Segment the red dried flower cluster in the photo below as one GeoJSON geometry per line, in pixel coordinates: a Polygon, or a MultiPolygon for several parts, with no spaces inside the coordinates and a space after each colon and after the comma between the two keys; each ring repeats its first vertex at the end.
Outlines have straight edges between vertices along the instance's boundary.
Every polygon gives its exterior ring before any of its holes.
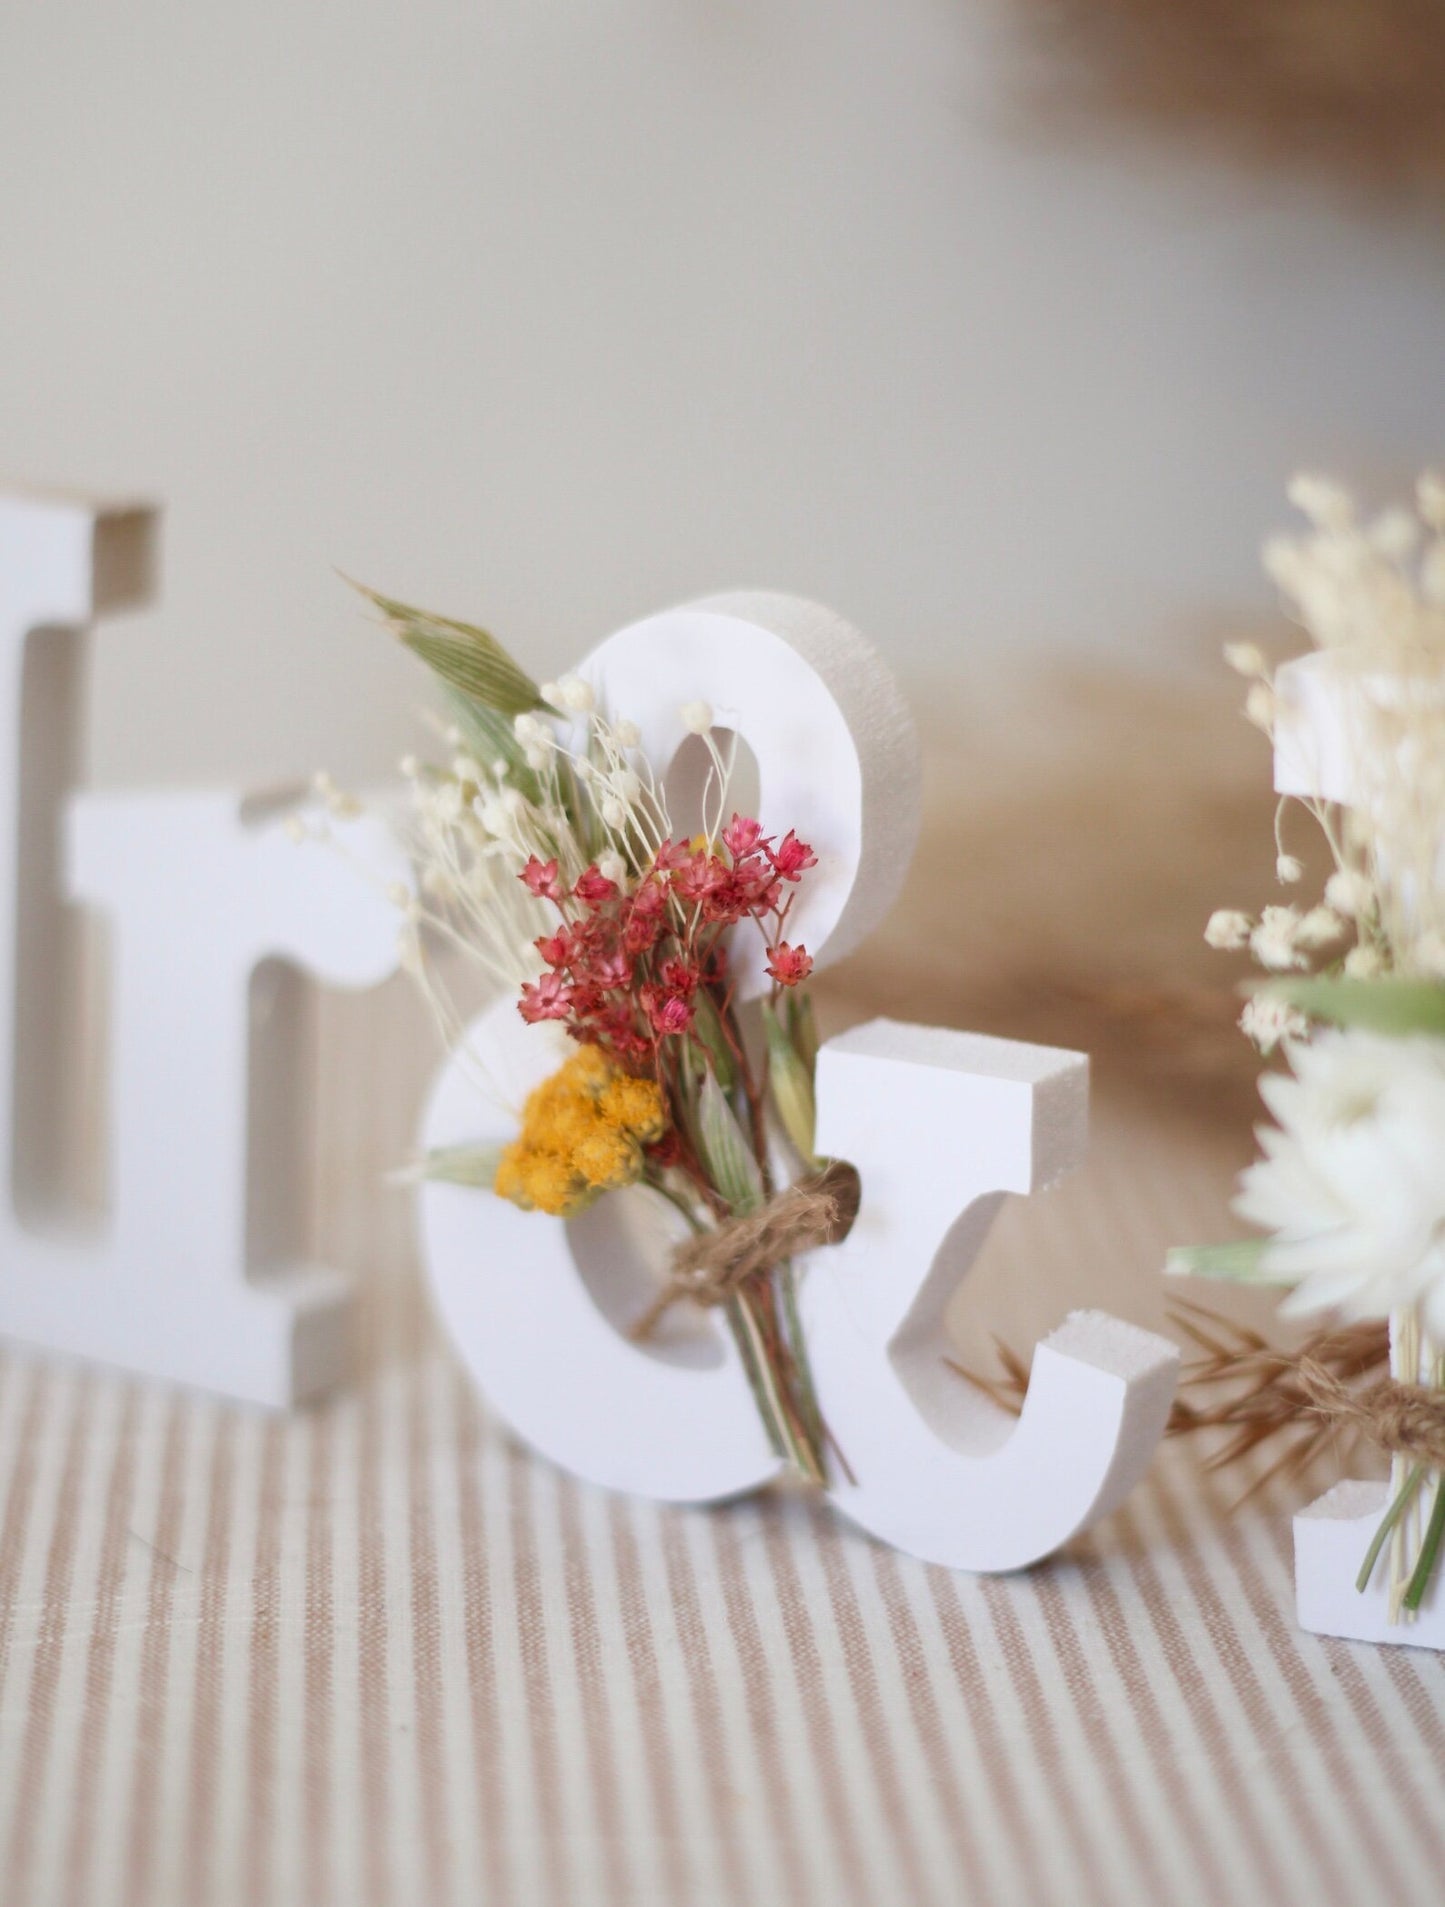
{"type": "Polygon", "coordinates": [[[548,971],[523,987],[519,1010],[526,1021],[561,1020],[576,1039],[606,1047],[629,1071],[656,1067],[660,1042],[694,1031],[700,991],[712,989],[725,1013],[727,984],[725,933],[744,919],[755,920],[768,941],[768,971],[777,986],[792,987],[806,978],[813,965],[805,946],[791,946],[781,935],[798,883],[817,858],[792,830],[778,843],[752,819],[735,815],[721,837],[722,854],[707,846],[665,841],[630,893],[592,866],[568,890],[559,878],[558,863],[531,858],[520,877],[532,893],[555,904],[562,919],[558,931],[535,942],[548,971]]]}

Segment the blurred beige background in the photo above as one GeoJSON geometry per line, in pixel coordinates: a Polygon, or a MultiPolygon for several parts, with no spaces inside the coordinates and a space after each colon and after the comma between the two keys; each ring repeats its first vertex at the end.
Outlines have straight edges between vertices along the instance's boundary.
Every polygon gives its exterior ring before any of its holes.
{"type": "Polygon", "coordinates": [[[1222,622],[1269,607],[1255,558],[1292,466],[1323,461],[1388,486],[1440,448],[1445,371],[1445,222],[1288,164],[1266,172],[1143,124],[1050,112],[1027,8],[982,0],[451,0],[252,0],[245,7],[169,0],[11,0],[0,17],[0,459],[7,476],[154,494],[167,504],[165,599],[158,613],[104,641],[95,684],[93,769],[100,781],[197,780],[325,763],[350,776],[386,765],[421,686],[366,627],[331,566],[492,625],[546,672],[628,617],[718,586],[752,583],[816,594],[874,633],[916,685],[945,681],[976,702],[996,657],[1067,652],[1167,661],[1198,650],[1222,622]]]}

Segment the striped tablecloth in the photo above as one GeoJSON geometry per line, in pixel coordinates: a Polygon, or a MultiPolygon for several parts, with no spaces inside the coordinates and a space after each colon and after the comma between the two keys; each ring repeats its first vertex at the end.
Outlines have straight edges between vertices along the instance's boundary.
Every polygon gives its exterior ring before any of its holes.
{"type": "MultiPolygon", "coordinates": [[[[1439,1903],[1445,1876],[1445,1662],[1431,1654],[1318,1641],[1293,1628],[1287,1492],[1229,1511],[1239,1480],[1209,1483],[1188,1451],[1172,1447],[1125,1510],[1053,1562],[1017,1579],[977,1580],[918,1565],[863,1538],[811,1500],[784,1492],[708,1513],[661,1509],[583,1488],[529,1457],[489,1423],[425,1320],[402,1197],[362,1195],[395,1135],[356,1080],[334,1097],[328,1244],[365,1279],[364,1353],[358,1386],[317,1409],[274,1418],[103,1375],[6,1356],[0,1377],[0,1901],[206,1907],[615,1903],[1187,1903],[1439,1903]]],[[[1030,1338],[1082,1300],[1158,1323],[1157,1267],[1166,1241],[1213,1234],[1241,1144],[1120,1107],[1104,1109],[1091,1166],[1048,1197],[1007,1209],[969,1295],[968,1318],[1030,1338]]]]}

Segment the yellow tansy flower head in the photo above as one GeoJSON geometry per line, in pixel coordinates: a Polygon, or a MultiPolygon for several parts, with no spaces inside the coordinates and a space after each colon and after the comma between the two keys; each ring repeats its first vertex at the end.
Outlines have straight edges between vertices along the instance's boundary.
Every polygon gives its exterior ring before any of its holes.
{"type": "Polygon", "coordinates": [[[583,1046],[529,1095],[524,1108],[521,1133],[503,1154],[493,1186],[496,1192],[522,1207],[568,1218],[585,1208],[598,1193],[635,1183],[643,1174],[643,1147],[661,1138],[666,1126],[665,1101],[657,1083],[618,1072],[598,1047],[583,1046]]]}

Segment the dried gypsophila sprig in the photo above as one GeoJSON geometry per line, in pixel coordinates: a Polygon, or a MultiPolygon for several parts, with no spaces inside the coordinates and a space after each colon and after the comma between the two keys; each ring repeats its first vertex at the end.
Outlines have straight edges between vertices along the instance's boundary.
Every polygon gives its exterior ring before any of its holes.
{"type": "MultiPolygon", "coordinates": [[[[1359,980],[1391,975],[1445,980],[1445,888],[1439,866],[1441,822],[1445,814],[1445,479],[1428,473],[1417,484],[1415,510],[1389,509],[1364,522],[1344,489],[1319,477],[1296,478],[1289,495],[1310,521],[1304,534],[1276,536],[1265,547],[1265,565],[1295,618],[1317,648],[1330,651],[1352,685],[1350,747],[1362,781],[1359,802],[1347,811],[1321,799],[1288,797],[1276,808],[1277,874],[1283,885],[1299,884],[1303,863],[1284,843],[1286,817],[1296,805],[1318,824],[1334,864],[1323,893],[1312,906],[1269,905],[1257,913],[1223,908],[1211,916],[1204,937],[1216,948],[1247,950],[1271,975],[1334,972],[1359,980]]],[[[1231,643],[1225,658],[1249,683],[1246,716],[1272,739],[1276,704],[1273,674],[1256,644],[1231,643]]],[[[1306,1031],[1306,1017],[1277,996],[1257,996],[1246,1005],[1241,1024],[1263,1053],[1306,1031]]]]}

